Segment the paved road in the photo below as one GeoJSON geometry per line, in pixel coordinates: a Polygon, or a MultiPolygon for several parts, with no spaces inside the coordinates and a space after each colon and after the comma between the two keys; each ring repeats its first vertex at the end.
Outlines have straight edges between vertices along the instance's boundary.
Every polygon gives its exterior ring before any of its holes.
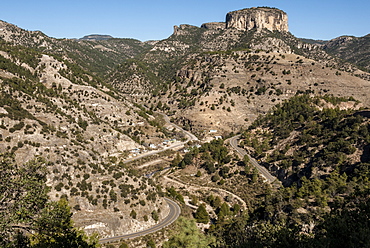
{"type": "Polygon", "coordinates": [[[268,182],[276,184],[279,182],[276,177],[272,176],[267,170],[266,168],[258,164],[258,162],[247,153],[246,150],[238,146],[238,141],[241,135],[237,135],[229,139],[229,142],[232,147],[243,157],[246,155],[248,156],[251,164],[256,167],[256,168],[259,172],[268,182]]]}
{"type": "Polygon", "coordinates": [[[99,242],[101,244],[113,242],[123,240],[130,239],[146,235],[160,230],[168,226],[174,222],[179,216],[181,212],[181,210],[178,204],[171,200],[167,198],[165,198],[165,199],[169,206],[170,210],[169,214],[168,215],[163,221],[152,227],[142,231],[130,234],[129,234],[118,236],[107,238],[100,239],[99,242]]]}
{"type": "MultiPolygon", "coordinates": [[[[171,224],[180,216],[181,210],[177,203],[167,198],[165,199],[169,206],[170,212],[166,218],[161,222],[154,226],[148,229],[138,232],[130,234],[101,239],[99,241],[101,244],[134,238],[142,236],[158,231],[167,226],[171,224]]],[[[162,113],[158,113],[164,117],[165,122],[173,126],[181,131],[187,136],[187,140],[185,142],[181,142],[170,146],[160,150],[151,151],[129,159],[125,160],[124,163],[132,162],[132,161],[149,156],[165,151],[165,150],[174,149],[182,146],[191,140],[199,140],[196,136],[177,125],[170,122],[169,117],[162,113]]]]}

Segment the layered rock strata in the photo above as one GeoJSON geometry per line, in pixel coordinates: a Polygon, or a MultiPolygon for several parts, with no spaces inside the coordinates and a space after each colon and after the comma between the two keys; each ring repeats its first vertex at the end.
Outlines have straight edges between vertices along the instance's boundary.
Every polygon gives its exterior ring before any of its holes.
{"type": "Polygon", "coordinates": [[[284,11],[277,9],[273,8],[261,7],[256,8],[252,8],[234,11],[227,14],[226,19],[226,28],[233,28],[246,31],[254,29],[267,29],[273,31],[288,32],[288,19],[287,15],[284,11]]]}

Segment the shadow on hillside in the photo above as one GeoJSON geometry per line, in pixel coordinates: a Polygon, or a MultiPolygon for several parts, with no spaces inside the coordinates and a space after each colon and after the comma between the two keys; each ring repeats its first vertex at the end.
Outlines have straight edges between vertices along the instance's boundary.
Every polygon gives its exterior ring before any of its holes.
{"type": "Polygon", "coordinates": [[[370,118],[370,111],[368,110],[366,111],[360,111],[355,113],[354,116],[360,115],[361,116],[365,117],[370,118]]]}

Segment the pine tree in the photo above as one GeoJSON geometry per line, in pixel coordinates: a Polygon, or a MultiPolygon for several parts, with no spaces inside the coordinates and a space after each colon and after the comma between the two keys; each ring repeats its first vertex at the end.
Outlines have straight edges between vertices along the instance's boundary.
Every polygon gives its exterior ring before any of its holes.
{"type": "Polygon", "coordinates": [[[205,204],[201,204],[196,211],[195,216],[194,216],[198,223],[202,223],[207,224],[209,221],[209,215],[206,209],[205,204]]]}
{"type": "Polygon", "coordinates": [[[224,217],[230,214],[230,209],[227,203],[225,201],[221,206],[218,212],[218,216],[217,214],[219,220],[226,218],[224,217]]]}

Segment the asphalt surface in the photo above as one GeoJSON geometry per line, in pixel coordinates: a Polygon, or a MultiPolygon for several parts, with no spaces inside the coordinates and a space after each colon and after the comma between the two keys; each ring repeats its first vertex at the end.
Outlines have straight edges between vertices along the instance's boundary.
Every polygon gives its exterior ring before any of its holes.
{"type": "Polygon", "coordinates": [[[270,183],[275,183],[279,182],[276,177],[272,176],[267,170],[266,168],[262,166],[253,158],[242,148],[238,146],[238,141],[241,135],[237,135],[229,139],[229,142],[232,147],[243,157],[246,155],[250,158],[249,159],[250,162],[266,180],[270,183]]]}
{"type": "Polygon", "coordinates": [[[179,216],[181,212],[179,205],[175,202],[167,198],[165,198],[165,199],[169,206],[170,210],[170,211],[167,217],[162,221],[156,225],[152,227],[145,230],[130,234],[129,234],[118,236],[107,238],[100,239],[99,242],[101,244],[107,243],[136,238],[142,236],[144,236],[148,234],[156,232],[168,226],[174,222],[179,216]]]}
{"type": "MultiPolygon", "coordinates": [[[[99,239],[99,243],[103,244],[106,243],[114,242],[122,240],[130,239],[146,235],[160,230],[166,227],[174,222],[179,216],[181,212],[179,205],[175,202],[165,197],[165,199],[169,206],[170,212],[166,218],[161,222],[154,226],[148,229],[141,231],[135,233],[112,237],[108,238],[99,239]]],[[[180,130],[187,136],[187,141],[183,142],[170,146],[160,150],[151,151],[129,159],[125,160],[124,163],[132,162],[132,161],[149,156],[162,152],[169,149],[173,149],[182,146],[191,140],[199,140],[196,136],[177,125],[170,122],[169,117],[162,113],[158,113],[164,117],[165,122],[180,130]]]]}

